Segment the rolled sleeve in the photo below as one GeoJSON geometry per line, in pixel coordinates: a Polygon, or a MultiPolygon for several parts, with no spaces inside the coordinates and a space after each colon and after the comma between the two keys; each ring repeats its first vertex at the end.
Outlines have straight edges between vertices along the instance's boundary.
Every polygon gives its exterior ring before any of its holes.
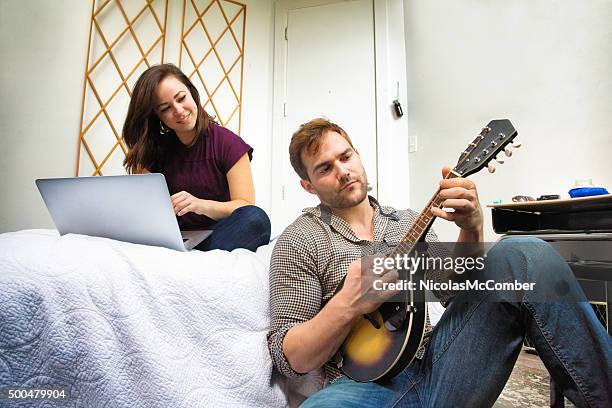
{"type": "Polygon", "coordinates": [[[303,375],[292,369],[283,351],[283,341],[288,331],[295,326],[311,319],[319,312],[321,305],[321,287],[319,279],[316,273],[316,261],[313,256],[314,252],[309,248],[307,239],[292,225],[280,237],[272,253],[270,269],[270,297],[271,327],[267,337],[269,350],[274,364],[280,373],[288,377],[295,377],[303,375]]]}
{"type": "Polygon", "coordinates": [[[299,373],[292,369],[283,351],[283,341],[288,331],[293,327],[299,323],[296,322],[287,324],[276,330],[271,330],[268,334],[268,346],[274,365],[279,372],[286,377],[293,378],[305,375],[305,373],[299,373]]]}

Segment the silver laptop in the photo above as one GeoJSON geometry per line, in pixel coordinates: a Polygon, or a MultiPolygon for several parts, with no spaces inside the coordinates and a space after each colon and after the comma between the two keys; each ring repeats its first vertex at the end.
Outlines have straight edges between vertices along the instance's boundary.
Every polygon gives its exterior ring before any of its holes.
{"type": "Polygon", "coordinates": [[[162,174],[152,174],[114,176],[37,179],[36,184],[60,235],[71,233],[102,237],[134,243],[163,247],[180,251],[191,250],[211,234],[211,230],[181,232],[174,212],[165,179],[162,174]]]}

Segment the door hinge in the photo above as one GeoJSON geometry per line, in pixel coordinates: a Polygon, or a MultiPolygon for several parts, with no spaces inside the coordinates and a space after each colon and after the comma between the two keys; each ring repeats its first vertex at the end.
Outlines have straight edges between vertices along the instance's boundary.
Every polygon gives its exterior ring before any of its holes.
{"type": "Polygon", "coordinates": [[[287,115],[286,107],[286,103],[283,103],[283,117],[286,117],[287,115]]]}
{"type": "Polygon", "coordinates": [[[288,33],[288,29],[289,28],[285,27],[284,32],[285,40],[288,40],[288,36],[287,31],[288,33]]]}
{"type": "Polygon", "coordinates": [[[285,186],[283,185],[281,189],[281,199],[284,200],[285,198],[285,186]]]}

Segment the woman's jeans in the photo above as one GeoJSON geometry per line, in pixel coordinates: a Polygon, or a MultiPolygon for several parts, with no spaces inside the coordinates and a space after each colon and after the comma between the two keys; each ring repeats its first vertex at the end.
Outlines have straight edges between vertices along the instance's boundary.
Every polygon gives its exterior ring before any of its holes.
{"type": "Polygon", "coordinates": [[[226,218],[214,225],[212,235],[194,248],[198,250],[205,251],[216,249],[231,251],[238,248],[244,248],[254,252],[258,247],[269,243],[271,231],[271,226],[270,221],[265,211],[256,206],[249,205],[237,208],[226,218]]]}
{"type": "Polygon", "coordinates": [[[374,383],[359,383],[343,377],[307,399],[301,407],[489,407],[493,405],[507,382],[520,351],[525,334],[531,338],[539,355],[557,385],[566,397],[579,407],[612,407],[612,339],[598,320],[566,262],[546,242],[530,237],[515,237],[500,241],[486,256],[484,275],[497,281],[512,281],[535,282],[533,291],[510,295],[498,292],[483,293],[478,299],[459,294],[452,300],[433,332],[424,358],[415,362],[389,383],[382,385],[374,383]]]}

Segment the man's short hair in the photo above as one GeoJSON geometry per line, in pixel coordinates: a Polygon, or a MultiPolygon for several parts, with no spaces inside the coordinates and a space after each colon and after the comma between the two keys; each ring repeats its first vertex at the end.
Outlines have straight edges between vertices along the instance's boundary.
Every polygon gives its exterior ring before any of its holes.
{"type": "Polygon", "coordinates": [[[290,161],[293,168],[302,180],[309,180],[307,172],[302,159],[302,154],[304,151],[311,155],[317,154],[320,146],[322,136],[329,131],[336,132],[346,139],[350,146],[354,149],[352,142],[346,132],[338,125],[322,118],[316,118],[300,126],[299,128],[292,136],[289,148],[290,161]]]}

